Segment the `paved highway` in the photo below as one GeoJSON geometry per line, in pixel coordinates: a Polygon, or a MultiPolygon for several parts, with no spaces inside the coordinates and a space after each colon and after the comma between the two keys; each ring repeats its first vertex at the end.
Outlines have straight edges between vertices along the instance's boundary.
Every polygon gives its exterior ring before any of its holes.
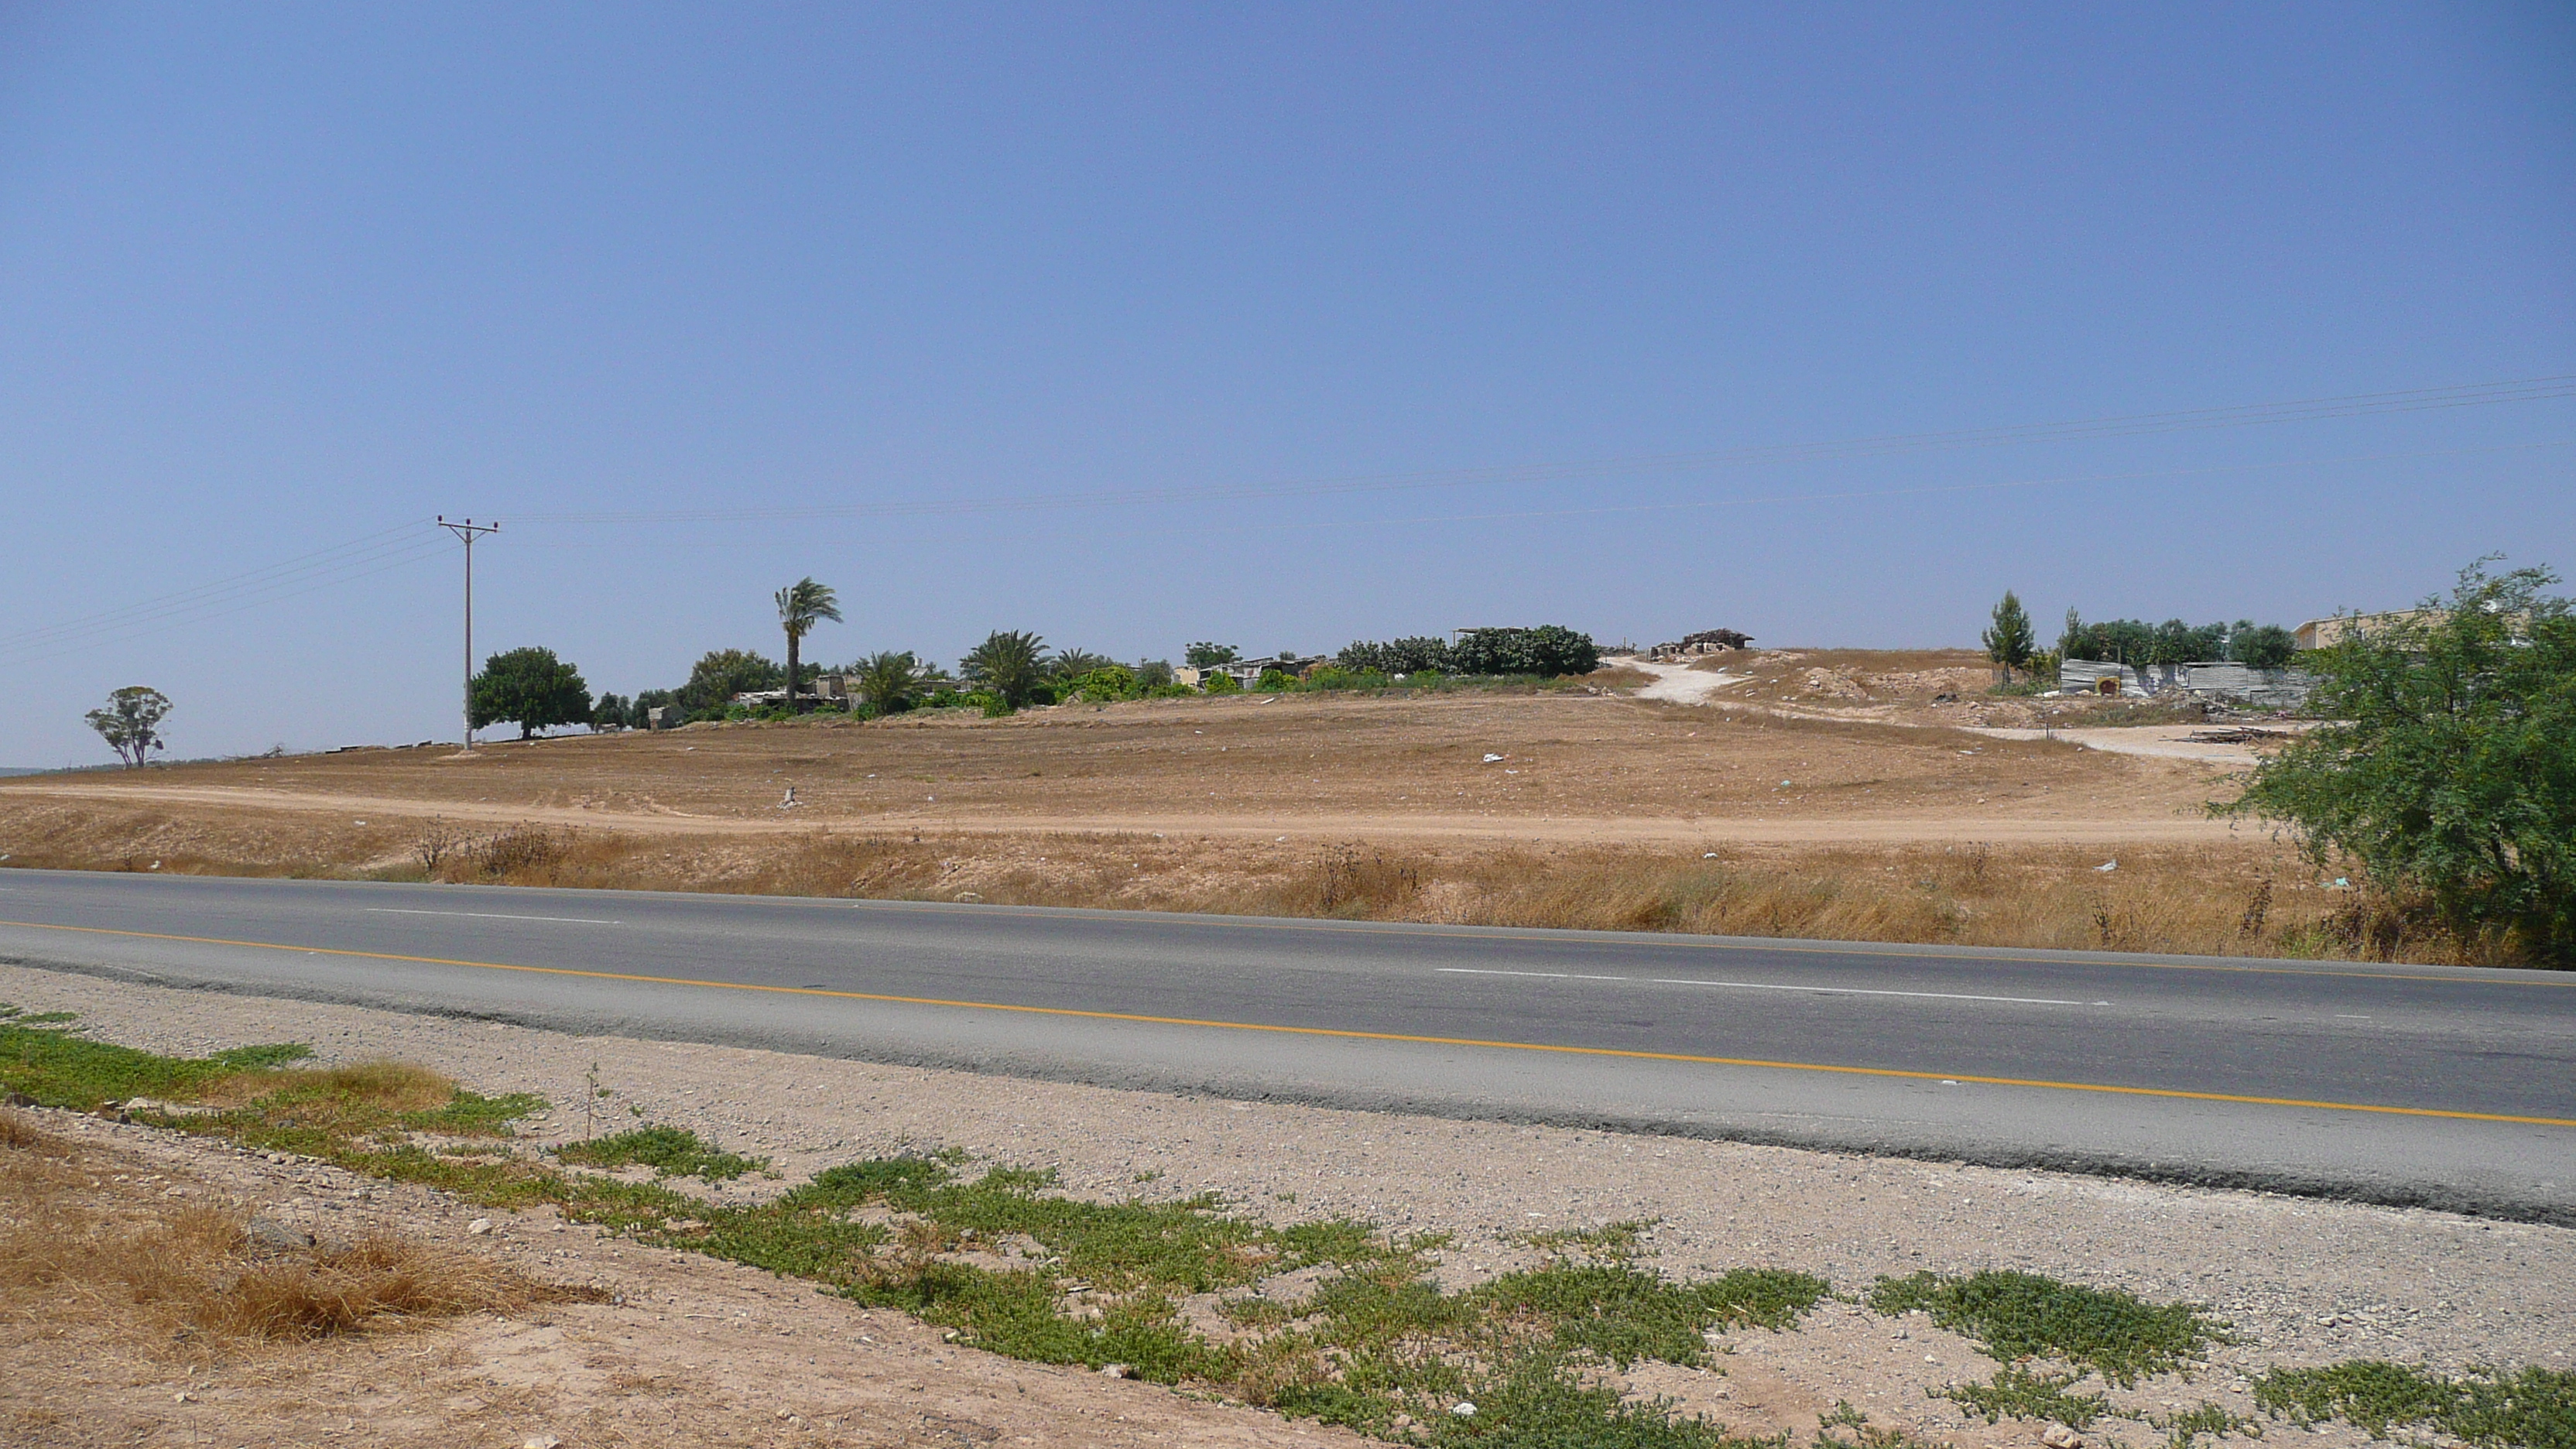
{"type": "Polygon", "coordinates": [[[165,984],[483,1017],[569,1030],[704,1041],[1128,1086],[1446,1114],[1602,1126],[2260,1187],[2576,1223],[2576,974],[1303,921],[914,903],[0,871],[0,960],[165,984]]]}

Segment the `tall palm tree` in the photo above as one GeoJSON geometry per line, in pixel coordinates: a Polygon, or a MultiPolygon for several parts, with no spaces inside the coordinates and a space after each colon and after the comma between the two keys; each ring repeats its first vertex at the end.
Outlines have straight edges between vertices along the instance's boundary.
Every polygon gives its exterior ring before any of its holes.
{"type": "Polygon", "coordinates": [[[1031,632],[995,631],[959,662],[961,675],[998,696],[1014,710],[1028,702],[1043,677],[1043,640],[1031,632]]]}
{"type": "Polygon", "coordinates": [[[798,705],[800,641],[821,620],[842,621],[835,592],[809,576],[775,593],[774,598],[786,636],[786,686],[789,711],[794,714],[798,705]]]}

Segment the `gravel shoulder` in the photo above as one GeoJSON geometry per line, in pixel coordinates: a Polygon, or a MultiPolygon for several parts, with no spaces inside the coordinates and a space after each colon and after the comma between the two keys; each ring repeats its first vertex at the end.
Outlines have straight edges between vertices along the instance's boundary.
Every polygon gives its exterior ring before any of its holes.
{"type": "MultiPolygon", "coordinates": [[[[1068,1191],[1100,1198],[1221,1193],[1239,1210],[1289,1221],[1340,1213],[1457,1236],[1443,1267],[1455,1287],[1535,1260],[1518,1233],[1653,1217],[1654,1267],[1680,1277],[1765,1265],[1819,1272],[1848,1294],[1884,1274],[2008,1267],[2212,1307],[2238,1334],[2192,1382],[2156,1379],[2121,1400],[2151,1409],[2214,1402],[2250,1414],[2242,1374],[2364,1356],[2464,1368],[2532,1363],[2563,1370],[2576,1335],[2576,1230],[2320,1201],[1711,1142],[1174,1096],[699,1045],[578,1036],[479,1022],[139,986],[0,966],[0,1002],[75,1013],[94,1036],[189,1056],[262,1041],[309,1041],[325,1061],[392,1057],[424,1063],[484,1092],[534,1091],[557,1105],[536,1127],[539,1143],[582,1137],[586,1099],[605,1111],[602,1131],[641,1120],[687,1127],[729,1149],[775,1158],[780,1180],[745,1179],[722,1193],[771,1193],[825,1166],[900,1150],[950,1146],[1000,1164],[1057,1168],[1068,1191]]],[[[1163,1391],[949,1348],[931,1330],[747,1270],[599,1238],[534,1213],[499,1218],[490,1239],[560,1278],[619,1282],[623,1305],[550,1309],[548,1325],[491,1321],[448,1332],[438,1358],[407,1359],[418,1384],[385,1443],[433,1442],[441,1422],[475,1423],[479,1443],[553,1432],[568,1442],[913,1443],[1350,1443],[1337,1433],[1163,1391]]],[[[1954,1335],[1834,1302],[1794,1333],[1731,1333],[1723,1374],[1675,1370],[1634,1383],[1751,1432],[1812,1431],[1818,1415],[1847,1399],[1880,1423],[1964,1446],[2036,1443],[2036,1423],[1983,1424],[1925,1390],[1990,1375],[1995,1366],[1954,1335]]],[[[426,1232],[461,1234],[470,1211],[413,1189],[378,1188],[132,1128],[83,1125],[216,1191],[304,1217],[399,1211],[426,1232]]],[[[131,1417],[118,1442],[187,1442],[182,1427],[249,1429],[267,1390],[241,1380],[241,1415],[179,1416],[167,1365],[142,1354],[92,1365],[93,1399],[131,1417]]],[[[332,1349],[298,1399],[355,1422],[358,1388],[431,1341],[404,1349],[332,1349]]],[[[2301,1438],[2337,1448],[2367,1442],[2335,1425],[2301,1438]]]]}

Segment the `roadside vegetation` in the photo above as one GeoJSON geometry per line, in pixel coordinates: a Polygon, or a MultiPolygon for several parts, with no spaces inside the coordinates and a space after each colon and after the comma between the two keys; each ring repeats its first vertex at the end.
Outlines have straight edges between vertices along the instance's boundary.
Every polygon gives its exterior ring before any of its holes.
{"type": "MultiPolygon", "coordinates": [[[[760,1164],[659,1124],[539,1153],[514,1134],[547,1104],[528,1096],[482,1097],[422,1067],[391,1062],[313,1068],[308,1049],[290,1043],[177,1059],[87,1038],[60,1016],[37,1019],[0,1006],[0,1085],[40,1106],[104,1112],[265,1152],[291,1152],[380,1178],[423,1183],[498,1209],[546,1206],[638,1241],[755,1266],[944,1327],[958,1344],[1028,1361],[1083,1366],[1227,1398],[1414,1446],[1790,1449],[1789,1435],[1751,1440],[1626,1385],[1626,1371],[1657,1363],[1724,1372],[1716,1334],[1794,1331],[1832,1291],[1820,1277],[1757,1265],[1683,1281],[1651,1268],[1652,1221],[1525,1234],[1537,1262],[1452,1290],[1438,1281],[1446,1234],[1405,1235],[1345,1217],[1284,1222],[1231,1210],[1216,1196],[1098,1201],[1063,1194],[1050,1173],[976,1163],[956,1150],[872,1158],[829,1169],[764,1201],[715,1202],[678,1189],[675,1178],[760,1170],[760,1164]],[[639,1164],[664,1170],[650,1182],[602,1170],[639,1164]]],[[[0,1239],[12,1291],[57,1291],[75,1279],[136,1295],[150,1313],[245,1337],[311,1337],[605,1294],[604,1288],[540,1284],[464,1256],[395,1241],[278,1244],[235,1215],[126,1217],[113,1235],[47,1210],[47,1182],[91,1181],[30,1115],[0,1109],[0,1171],[14,1207],[0,1239]]],[[[2013,1271],[1880,1280],[1861,1300],[1882,1316],[1919,1316],[1969,1337],[2003,1365],[1990,1381],[1935,1390],[1984,1417],[2084,1425],[2119,1418],[2162,1432],[2175,1449],[2260,1428],[2216,1406],[2117,1395],[2198,1372],[2228,1330],[2199,1310],[2013,1271]]],[[[2387,1364],[2353,1363],[2265,1373],[2256,1394],[2264,1412],[2299,1423],[2341,1420],[2375,1435],[2422,1424],[2482,1449],[2570,1449],[2576,1375],[2534,1368],[2449,1376],[2387,1364]]],[[[1818,1449],[1895,1449],[1913,1441],[1844,1407],[1814,1432],[1818,1449]]]]}
{"type": "Polygon", "coordinates": [[[2283,823],[2316,866],[2358,863],[2360,933],[2374,944],[2439,932],[2500,958],[2576,967],[2576,605],[2544,592],[2558,577],[2538,568],[2491,574],[2484,559],[2464,570],[2449,597],[2428,599],[2411,614],[2352,624],[2342,641],[2308,656],[2321,682],[2310,704],[2329,723],[2298,738],[2257,768],[2243,795],[2214,809],[2283,823]]]}

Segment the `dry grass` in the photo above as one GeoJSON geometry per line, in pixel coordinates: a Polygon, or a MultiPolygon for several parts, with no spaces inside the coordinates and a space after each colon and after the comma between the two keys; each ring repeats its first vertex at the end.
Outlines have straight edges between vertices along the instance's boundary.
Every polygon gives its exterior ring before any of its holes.
{"type": "Polygon", "coordinates": [[[472,1254],[382,1233],[285,1251],[254,1238],[247,1214],[235,1208],[167,1198],[159,1178],[105,1157],[94,1161],[74,1145],[37,1127],[22,1114],[8,1111],[0,1119],[0,1314],[55,1331],[86,1327],[137,1344],[170,1342],[173,1327],[239,1341],[295,1341],[393,1330],[479,1312],[512,1313],[545,1302],[598,1301],[600,1290],[542,1284],[472,1254]]]}
{"type": "Polygon", "coordinates": [[[601,836],[587,839],[533,884],[1121,908],[1235,914],[2063,949],[2499,964],[2430,925],[2325,885],[2284,847],[2268,842],[2124,848],[1943,846],[1685,851],[1603,848],[1385,846],[1361,842],[1299,847],[1073,833],[1025,838],[825,837],[780,842],[765,847],[601,836]]]}
{"type": "Polygon", "coordinates": [[[406,1112],[429,1110],[451,1102],[457,1083],[445,1075],[413,1063],[385,1060],[373,1060],[334,1066],[241,1072],[221,1079],[210,1088],[204,1101],[215,1106],[237,1106],[282,1094],[293,1095],[300,1108],[313,1104],[338,1105],[349,1111],[406,1112]]]}
{"type": "Polygon", "coordinates": [[[60,1147],[58,1140],[42,1132],[22,1113],[12,1108],[0,1108],[0,1149],[32,1152],[42,1155],[59,1155],[60,1147]]]}

